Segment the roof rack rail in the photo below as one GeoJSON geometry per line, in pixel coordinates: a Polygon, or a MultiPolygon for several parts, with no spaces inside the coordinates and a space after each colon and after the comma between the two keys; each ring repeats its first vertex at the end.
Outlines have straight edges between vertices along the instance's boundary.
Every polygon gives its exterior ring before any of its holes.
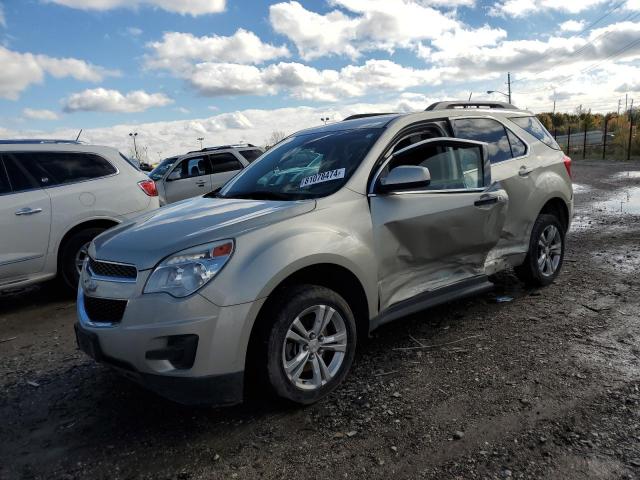
{"type": "Polygon", "coordinates": [[[341,121],[345,121],[357,119],[370,117],[395,114],[392,112],[383,112],[381,113],[368,113],[356,114],[346,117],[341,121]]]}
{"type": "Polygon", "coordinates": [[[465,109],[473,108],[480,109],[478,108],[495,109],[508,109],[519,110],[517,107],[509,103],[496,101],[440,101],[432,104],[424,110],[427,111],[432,111],[452,109],[460,108],[465,109]]]}
{"type": "Polygon", "coordinates": [[[211,147],[207,147],[197,150],[186,152],[188,154],[213,151],[225,149],[236,148],[247,148],[245,147],[252,148],[250,147],[256,148],[256,146],[250,143],[245,143],[241,144],[235,144],[223,145],[211,147]]]}
{"type": "Polygon", "coordinates": [[[0,144],[6,145],[15,144],[69,144],[80,145],[82,142],[74,140],[56,139],[0,139],[0,144]]]}

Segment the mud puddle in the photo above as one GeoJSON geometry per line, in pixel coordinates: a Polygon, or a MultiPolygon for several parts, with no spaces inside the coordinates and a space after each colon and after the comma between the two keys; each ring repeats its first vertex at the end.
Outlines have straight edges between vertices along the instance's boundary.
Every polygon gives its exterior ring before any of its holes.
{"type": "Polygon", "coordinates": [[[611,213],[616,213],[640,215],[640,187],[633,187],[616,192],[610,199],[596,202],[592,205],[598,210],[611,213]]]}

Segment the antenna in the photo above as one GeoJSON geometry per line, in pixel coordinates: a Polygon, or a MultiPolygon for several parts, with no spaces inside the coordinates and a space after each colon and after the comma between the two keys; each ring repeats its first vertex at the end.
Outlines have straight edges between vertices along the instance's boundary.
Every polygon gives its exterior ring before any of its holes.
{"type": "Polygon", "coordinates": [[[80,129],[80,130],[75,140],[77,142],[81,135],[83,131],[83,129],[80,129]]]}

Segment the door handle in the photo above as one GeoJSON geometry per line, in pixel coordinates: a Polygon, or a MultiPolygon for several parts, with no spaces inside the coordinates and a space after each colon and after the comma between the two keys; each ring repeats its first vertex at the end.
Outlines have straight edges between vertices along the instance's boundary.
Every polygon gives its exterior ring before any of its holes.
{"type": "Polygon", "coordinates": [[[475,207],[480,207],[504,202],[504,197],[501,195],[483,195],[482,197],[474,202],[475,207]]]}
{"type": "Polygon", "coordinates": [[[197,183],[195,184],[199,187],[204,187],[205,185],[204,181],[203,183],[197,183]]]}
{"type": "Polygon", "coordinates": [[[31,215],[36,214],[42,212],[42,208],[31,208],[28,207],[20,209],[14,213],[17,216],[27,215],[31,215]]]}
{"type": "Polygon", "coordinates": [[[534,169],[530,169],[523,165],[524,166],[521,166],[519,170],[519,174],[521,177],[525,177],[529,175],[533,170],[534,169]]]}

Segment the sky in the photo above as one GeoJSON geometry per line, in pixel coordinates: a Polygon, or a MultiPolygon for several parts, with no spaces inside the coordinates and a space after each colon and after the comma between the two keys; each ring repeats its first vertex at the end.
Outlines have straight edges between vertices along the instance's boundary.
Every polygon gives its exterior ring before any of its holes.
{"type": "Polygon", "coordinates": [[[0,138],[48,137],[73,138],[83,129],[81,140],[115,146],[125,153],[131,150],[130,132],[137,132],[139,145],[151,162],[197,147],[201,137],[206,145],[243,142],[264,145],[275,130],[289,134],[321,123],[321,118],[339,121],[349,114],[376,111],[418,111],[439,100],[467,98],[505,100],[501,93],[487,94],[488,89],[506,92],[507,72],[512,74],[513,104],[537,112],[552,110],[555,99],[557,111],[574,111],[581,106],[596,112],[617,110],[619,101],[640,101],[640,0],[333,0],[293,1],[240,0],[0,0],[0,138]]]}

